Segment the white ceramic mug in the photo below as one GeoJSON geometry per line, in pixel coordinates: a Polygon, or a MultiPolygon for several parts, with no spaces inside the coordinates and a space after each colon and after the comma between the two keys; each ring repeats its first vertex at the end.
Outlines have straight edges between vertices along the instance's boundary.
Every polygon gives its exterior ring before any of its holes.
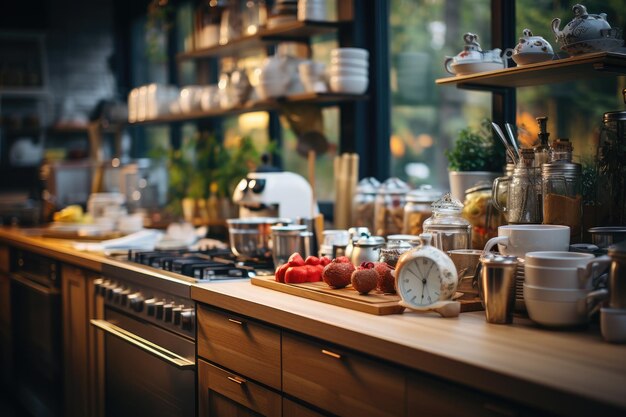
{"type": "Polygon", "coordinates": [[[611,261],[608,256],[596,257],[591,254],[555,251],[538,251],[525,253],[525,282],[530,285],[547,288],[574,289],[592,289],[592,281],[609,267],[611,261]]]}
{"type": "Polygon", "coordinates": [[[485,245],[484,252],[490,252],[497,243],[500,254],[524,258],[527,252],[538,251],[567,251],[569,248],[570,228],[568,226],[554,225],[526,224],[522,225],[507,225],[498,227],[498,237],[491,238],[485,245]]]}

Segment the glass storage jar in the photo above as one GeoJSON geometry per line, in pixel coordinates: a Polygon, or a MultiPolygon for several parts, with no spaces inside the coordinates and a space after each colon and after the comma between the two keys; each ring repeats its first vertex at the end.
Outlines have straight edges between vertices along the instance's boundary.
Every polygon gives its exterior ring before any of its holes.
{"type": "Polygon", "coordinates": [[[374,225],[374,230],[377,235],[385,237],[391,234],[397,234],[402,233],[404,213],[404,206],[406,202],[406,194],[410,191],[410,187],[404,182],[398,178],[394,177],[388,179],[378,188],[375,202],[374,225]]]}
{"type": "Polygon", "coordinates": [[[520,149],[521,159],[515,168],[512,175],[508,177],[500,177],[495,180],[493,186],[493,201],[496,208],[500,211],[506,214],[508,222],[512,224],[538,224],[542,223],[541,175],[541,169],[534,166],[534,155],[532,149],[520,149]],[[503,191],[506,191],[506,206],[501,205],[503,191]]]}
{"type": "Polygon", "coordinates": [[[433,246],[445,252],[458,249],[469,249],[471,240],[471,226],[470,222],[462,217],[463,204],[459,201],[451,197],[450,193],[446,193],[442,198],[432,204],[433,215],[424,221],[423,228],[425,233],[431,233],[433,236],[433,246]]]}
{"type": "Polygon", "coordinates": [[[543,224],[565,225],[570,227],[570,242],[577,243],[581,241],[582,225],[582,168],[580,164],[560,160],[542,165],[542,187],[543,209],[543,224]]]}
{"type": "Polygon", "coordinates": [[[352,225],[358,227],[364,227],[370,230],[374,230],[374,215],[376,195],[377,191],[380,186],[380,182],[375,178],[371,177],[367,177],[362,179],[357,185],[356,192],[353,199],[352,210],[353,217],[352,220],[352,225]]]}
{"type": "Polygon", "coordinates": [[[431,206],[433,202],[442,197],[442,192],[434,189],[428,185],[423,185],[417,189],[409,192],[406,197],[406,203],[404,208],[403,233],[411,235],[420,235],[423,231],[423,222],[432,215],[432,210],[431,206]]]}

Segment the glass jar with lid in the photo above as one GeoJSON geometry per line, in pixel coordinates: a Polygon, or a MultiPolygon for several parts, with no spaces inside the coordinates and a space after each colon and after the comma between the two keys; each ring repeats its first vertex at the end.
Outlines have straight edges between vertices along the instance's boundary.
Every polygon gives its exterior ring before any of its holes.
{"type": "Polygon", "coordinates": [[[573,243],[580,243],[582,230],[582,168],[580,164],[560,160],[542,165],[542,186],[543,208],[543,223],[548,224],[565,225],[570,227],[570,241],[573,243]]]}
{"type": "Polygon", "coordinates": [[[404,215],[404,206],[406,202],[406,194],[410,191],[410,187],[404,182],[398,178],[393,177],[388,179],[378,188],[375,201],[374,228],[376,235],[386,237],[391,234],[398,234],[402,232],[404,215]]]}
{"type": "Polygon", "coordinates": [[[424,221],[423,228],[425,233],[431,233],[433,236],[433,245],[437,248],[445,252],[457,249],[469,249],[471,240],[471,225],[469,221],[462,217],[463,204],[459,201],[451,197],[450,193],[446,193],[442,198],[432,204],[433,215],[424,221]]]}
{"type": "Polygon", "coordinates": [[[423,222],[432,215],[432,210],[431,206],[433,202],[439,199],[444,194],[439,190],[435,190],[429,185],[424,185],[416,189],[411,191],[407,194],[405,208],[404,206],[403,234],[418,235],[423,232],[423,222]]]}
{"type": "Polygon", "coordinates": [[[361,179],[356,188],[356,192],[353,199],[352,210],[352,225],[358,227],[364,227],[370,230],[374,230],[374,215],[376,195],[380,183],[376,178],[370,177],[361,179]]]}

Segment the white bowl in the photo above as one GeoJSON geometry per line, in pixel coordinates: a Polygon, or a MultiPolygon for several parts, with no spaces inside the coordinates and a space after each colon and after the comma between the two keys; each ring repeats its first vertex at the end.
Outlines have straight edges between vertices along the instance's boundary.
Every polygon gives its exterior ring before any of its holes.
{"type": "Polygon", "coordinates": [[[259,83],[255,88],[255,90],[261,99],[268,99],[268,98],[284,96],[287,91],[286,85],[283,83],[259,83]]]}
{"type": "Polygon", "coordinates": [[[351,67],[341,66],[336,66],[332,65],[329,70],[329,74],[332,76],[355,76],[368,77],[368,68],[351,67]]]}
{"type": "Polygon", "coordinates": [[[543,287],[531,285],[524,283],[523,287],[524,295],[524,299],[530,298],[536,300],[543,301],[566,302],[574,302],[584,298],[592,291],[587,289],[567,289],[543,287]]]}
{"type": "Polygon", "coordinates": [[[363,59],[355,59],[340,57],[331,57],[331,66],[352,67],[356,67],[366,69],[369,67],[368,61],[363,59]]]}
{"type": "Polygon", "coordinates": [[[527,311],[531,320],[537,323],[545,326],[556,327],[575,326],[584,324],[588,322],[588,317],[585,298],[575,301],[567,302],[545,301],[525,297],[524,300],[527,311]]]}
{"type": "Polygon", "coordinates": [[[365,49],[361,48],[351,48],[347,47],[345,48],[338,48],[331,50],[331,57],[334,57],[350,59],[358,59],[367,61],[369,57],[369,51],[365,49]]]}
{"type": "Polygon", "coordinates": [[[330,76],[330,86],[332,91],[335,92],[353,94],[363,94],[367,89],[369,81],[367,77],[355,76],[330,76]]]}

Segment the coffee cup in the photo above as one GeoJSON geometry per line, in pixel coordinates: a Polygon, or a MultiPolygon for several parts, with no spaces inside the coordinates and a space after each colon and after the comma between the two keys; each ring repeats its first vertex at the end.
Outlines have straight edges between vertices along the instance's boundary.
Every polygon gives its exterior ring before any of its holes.
{"type": "Polygon", "coordinates": [[[604,339],[609,342],[616,343],[626,343],[626,309],[602,308],[600,312],[600,318],[601,332],[604,339]]]}
{"type": "Polygon", "coordinates": [[[537,251],[526,253],[525,260],[525,282],[530,285],[547,288],[566,289],[592,289],[593,285],[593,280],[608,268],[611,262],[608,256],[596,257],[591,254],[555,251],[537,251]]]}
{"type": "Polygon", "coordinates": [[[521,225],[507,225],[498,227],[498,236],[491,239],[485,244],[484,253],[490,252],[497,243],[499,252],[508,256],[516,256],[524,259],[527,252],[540,251],[567,251],[569,247],[570,230],[569,226],[555,225],[525,224],[521,225]]]}

